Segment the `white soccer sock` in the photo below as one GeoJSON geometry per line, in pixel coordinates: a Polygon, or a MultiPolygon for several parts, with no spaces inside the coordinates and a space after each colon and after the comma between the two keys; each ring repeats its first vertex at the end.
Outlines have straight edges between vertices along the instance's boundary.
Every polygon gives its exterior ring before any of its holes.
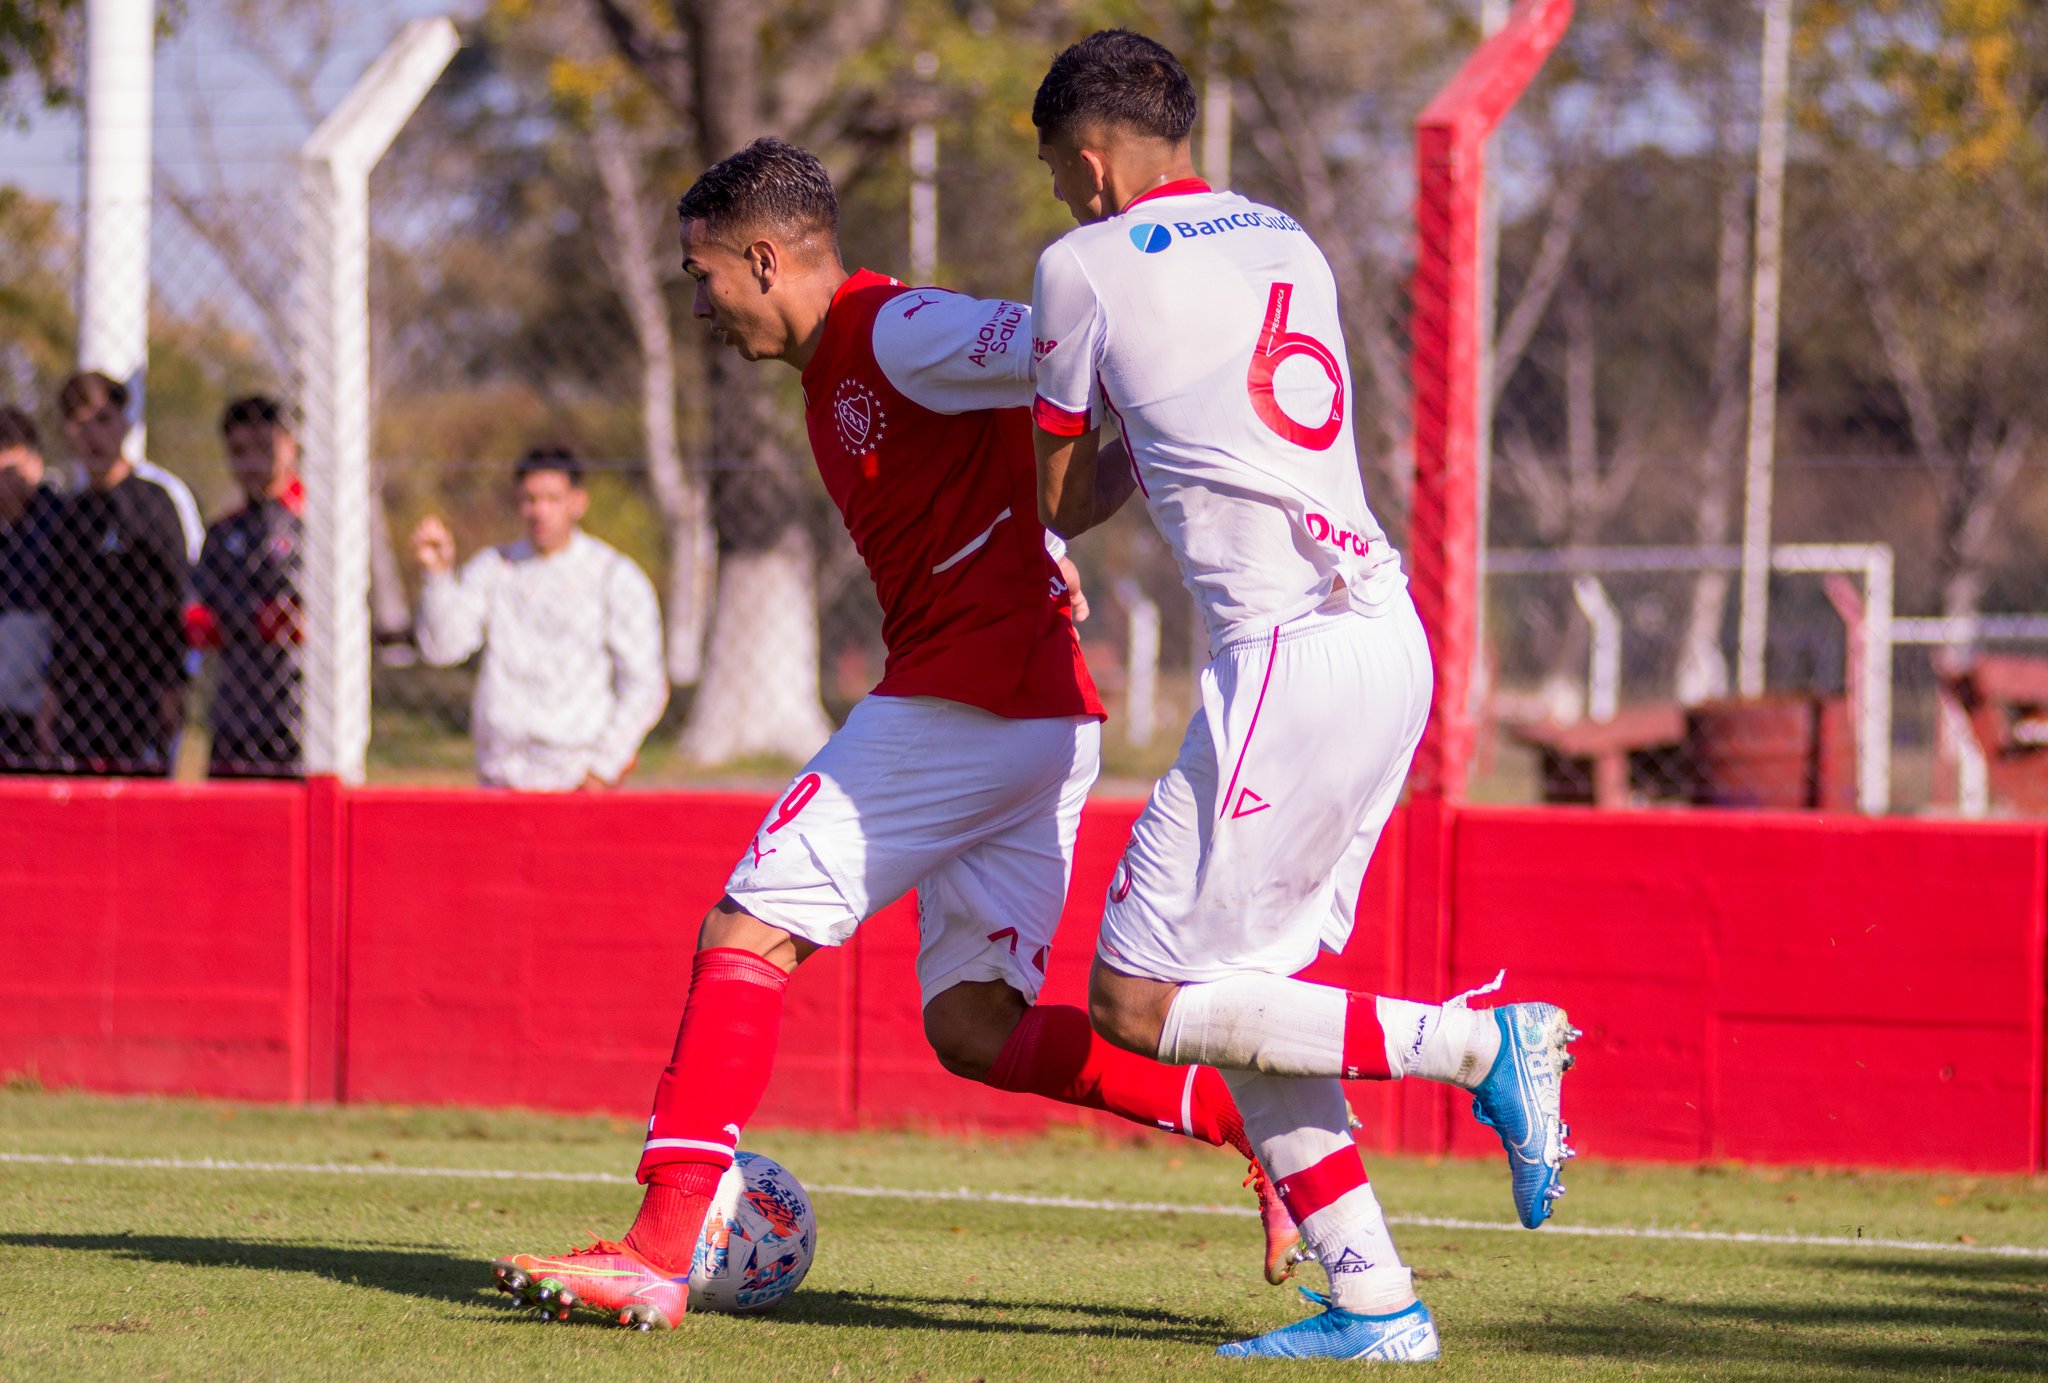
{"type": "Polygon", "coordinates": [[[1397,1077],[1409,1075],[1450,1083],[1468,1090],[1475,1088],[1489,1071],[1499,1051],[1499,1031],[1491,1010],[1473,1010],[1460,1003],[1431,1005],[1379,996],[1374,1004],[1385,1039],[1386,1055],[1390,1071],[1397,1077]]]}
{"type": "MultiPolygon", "coordinates": [[[[1341,1084],[1333,1079],[1299,1079],[1228,1070],[1223,1073],[1261,1162],[1276,1185],[1338,1153],[1355,1150],[1341,1084]]],[[[1399,1311],[1416,1301],[1409,1269],[1402,1265],[1371,1184],[1362,1181],[1298,1222],[1304,1238],[1328,1274],[1333,1304],[1347,1311],[1377,1316],[1399,1311]]]]}
{"type": "Polygon", "coordinates": [[[1416,1302],[1411,1269],[1401,1263],[1372,1185],[1363,1184],[1299,1224],[1305,1240],[1327,1273],[1332,1303],[1342,1310],[1367,1315],[1385,1315],[1404,1310],[1416,1302]]]}
{"type": "Polygon", "coordinates": [[[1170,1065],[1208,1065],[1223,1071],[1254,1071],[1276,1076],[1331,1077],[1342,1075],[1347,997],[1345,990],[1279,976],[1246,973],[1219,980],[1181,984],[1162,1028],[1159,1059],[1170,1065]]]}

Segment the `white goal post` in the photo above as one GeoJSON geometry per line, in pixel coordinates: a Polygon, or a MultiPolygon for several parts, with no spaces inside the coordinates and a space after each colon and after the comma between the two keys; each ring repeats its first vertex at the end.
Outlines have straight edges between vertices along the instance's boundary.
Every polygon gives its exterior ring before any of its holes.
{"type": "Polygon", "coordinates": [[[410,21],[309,139],[300,153],[299,296],[298,367],[303,423],[301,441],[306,496],[302,593],[304,608],[304,771],[354,784],[364,779],[370,726],[369,524],[372,500],[369,465],[371,410],[369,359],[369,179],[372,171],[461,45],[453,22],[443,17],[410,21]]]}
{"type": "MultiPolygon", "coordinates": [[[[1857,801],[1860,812],[1881,815],[1890,806],[1892,723],[1891,689],[1894,642],[1894,555],[1888,543],[1833,544],[1791,543],[1771,547],[1771,568],[1781,573],[1843,573],[1861,577],[1865,605],[1861,637],[1850,640],[1857,659],[1850,678],[1857,751],[1857,801]]],[[[1736,547],[1668,547],[1664,546],[1497,550],[1487,555],[1488,578],[1517,574],[1557,574],[1578,578],[1609,574],[1742,569],[1742,552],[1736,547]]],[[[1612,611],[1603,590],[1580,583],[1574,593],[1594,629],[1593,682],[1619,681],[1621,625],[1618,619],[1595,617],[1596,612],[1612,611]]],[[[1614,696],[1605,688],[1604,703],[1614,696]]]]}

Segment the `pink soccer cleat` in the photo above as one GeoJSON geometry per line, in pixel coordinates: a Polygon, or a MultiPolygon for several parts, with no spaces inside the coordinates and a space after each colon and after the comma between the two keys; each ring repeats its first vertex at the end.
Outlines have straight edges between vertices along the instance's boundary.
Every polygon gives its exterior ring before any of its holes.
{"type": "Polygon", "coordinates": [[[687,1302],[687,1273],[678,1277],[665,1274],[621,1244],[600,1240],[583,1249],[555,1259],[519,1254],[493,1262],[492,1271],[499,1289],[538,1309],[542,1321],[566,1321],[575,1308],[596,1312],[623,1326],[640,1330],[673,1329],[685,1313],[687,1302]]]}
{"type": "Polygon", "coordinates": [[[1264,1272],[1268,1284],[1278,1286],[1293,1277],[1296,1265],[1312,1257],[1304,1242],[1298,1227],[1258,1162],[1252,1161],[1242,1185],[1252,1188],[1257,1199],[1266,1241],[1264,1272]]]}

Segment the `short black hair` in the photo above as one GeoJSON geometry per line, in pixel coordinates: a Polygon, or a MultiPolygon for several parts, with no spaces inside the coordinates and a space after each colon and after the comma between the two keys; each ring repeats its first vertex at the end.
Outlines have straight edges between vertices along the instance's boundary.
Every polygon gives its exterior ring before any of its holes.
{"type": "Polygon", "coordinates": [[[584,480],[584,462],[569,446],[558,444],[545,444],[531,447],[515,465],[513,475],[515,485],[521,482],[530,475],[545,472],[562,473],[573,487],[582,488],[584,480]]]}
{"type": "Polygon", "coordinates": [[[772,228],[796,237],[823,233],[837,254],[838,198],[823,164],[811,152],[773,136],[764,136],[707,168],[680,198],[676,212],[682,221],[701,221],[713,235],[772,228]]]}
{"type": "Polygon", "coordinates": [[[12,406],[0,406],[0,451],[26,448],[32,451],[40,452],[39,432],[32,418],[22,409],[12,406]]]}
{"type": "Polygon", "coordinates": [[[128,387],[122,382],[100,371],[88,371],[74,375],[62,386],[59,396],[60,408],[64,419],[75,419],[84,414],[96,412],[110,404],[125,414],[130,398],[128,387]]]}
{"type": "Polygon", "coordinates": [[[1038,88],[1031,117],[1042,139],[1076,136],[1083,127],[1110,125],[1147,137],[1177,143],[1188,139],[1197,117],[1198,100],[1192,79],[1174,55],[1159,43],[1125,28],[1098,31],[1058,54],[1038,88]]]}
{"type": "Polygon", "coordinates": [[[223,412],[220,425],[223,434],[236,427],[255,426],[266,426],[278,428],[288,432],[292,430],[293,421],[288,409],[274,398],[260,395],[251,395],[231,401],[223,412]]]}

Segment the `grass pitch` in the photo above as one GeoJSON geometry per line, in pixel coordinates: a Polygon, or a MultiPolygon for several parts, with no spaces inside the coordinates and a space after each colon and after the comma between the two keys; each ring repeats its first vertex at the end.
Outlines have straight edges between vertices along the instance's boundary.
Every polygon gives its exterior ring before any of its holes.
{"type": "MultiPolygon", "coordinates": [[[[17,1091],[0,1094],[0,1370],[5,1379],[155,1378],[514,1379],[1145,1379],[1202,1376],[1334,1377],[1360,1367],[1218,1361],[1213,1346],[1297,1319],[1299,1299],[1260,1280],[1256,1221],[1198,1208],[1247,1206],[1227,1154],[1161,1140],[1122,1144],[1077,1131],[1019,1141],[760,1132],[747,1142],[787,1163],[813,1190],[822,1240],[806,1285],[778,1314],[750,1319],[692,1316],[673,1334],[643,1335],[595,1324],[541,1325],[488,1286],[487,1261],[510,1250],[556,1252],[624,1229],[638,1196],[627,1180],[640,1134],[632,1121],[388,1109],[304,1110],[17,1091]],[[1185,1205],[1177,1211],[1032,1206],[926,1194],[959,1191],[1185,1205]],[[265,1163],[269,1168],[63,1164],[21,1157],[265,1163]],[[486,1172],[586,1174],[617,1180],[541,1180],[486,1172]]],[[[2048,1183],[2039,1179],[1602,1166],[1595,1149],[1575,1164],[1553,1229],[1513,1230],[1503,1171],[1491,1163],[1373,1160],[1381,1200],[1398,1219],[1396,1235],[1440,1324],[1443,1379],[1945,1378],[2048,1375],[2048,1183]],[[1591,1227],[1696,1234],[1697,1238],[1593,1237],[1556,1231],[1591,1227]],[[1737,1241],[1743,1232],[1825,1242],[1737,1241]]]]}

